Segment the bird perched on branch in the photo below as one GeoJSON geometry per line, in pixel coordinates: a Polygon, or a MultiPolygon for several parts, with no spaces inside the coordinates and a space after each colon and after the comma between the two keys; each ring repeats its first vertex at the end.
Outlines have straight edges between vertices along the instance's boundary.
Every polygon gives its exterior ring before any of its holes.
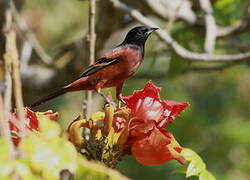
{"type": "Polygon", "coordinates": [[[99,59],[93,64],[88,67],[76,80],[60,89],[42,98],[36,102],[31,105],[31,107],[37,106],[47,101],[65,93],[70,92],[84,90],[94,90],[98,93],[109,103],[111,102],[101,91],[102,88],[115,87],[116,89],[116,95],[117,99],[121,100],[121,94],[123,85],[125,81],[135,73],[138,69],[143,60],[144,56],[144,51],[145,43],[150,34],[159,28],[154,28],[143,26],[139,26],[130,30],[127,34],[123,42],[103,57],[99,59]]]}

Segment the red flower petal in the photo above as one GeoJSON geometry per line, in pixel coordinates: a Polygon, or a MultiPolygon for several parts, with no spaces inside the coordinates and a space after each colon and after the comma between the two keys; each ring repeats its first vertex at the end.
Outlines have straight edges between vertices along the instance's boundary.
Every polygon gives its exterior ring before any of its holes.
{"type": "Polygon", "coordinates": [[[145,165],[158,165],[171,160],[177,160],[184,165],[185,161],[184,158],[179,154],[182,148],[177,142],[172,134],[164,129],[169,123],[189,105],[188,103],[181,103],[173,101],[165,100],[161,100],[159,95],[160,91],[160,87],[155,86],[150,80],[146,85],[144,89],[135,91],[131,96],[121,98],[125,101],[127,107],[131,109],[132,114],[132,118],[129,125],[129,129],[128,148],[130,145],[132,153],[139,162],[145,165]]]}
{"type": "Polygon", "coordinates": [[[122,97],[122,100],[126,102],[126,106],[130,108],[131,109],[135,109],[137,105],[137,102],[141,99],[145,99],[146,97],[150,97],[154,99],[159,101],[160,99],[160,98],[159,94],[161,89],[153,84],[152,81],[149,81],[146,85],[144,89],[140,90],[135,90],[132,95],[126,97],[122,97]]]}
{"type": "Polygon", "coordinates": [[[187,103],[183,103],[170,100],[166,100],[162,101],[162,103],[164,108],[164,112],[163,114],[170,122],[173,121],[175,117],[181,113],[188,105],[189,107],[189,104],[187,103]]]}
{"type": "Polygon", "coordinates": [[[58,117],[58,113],[57,112],[55,113],[52,112],[52,110],[48,110],[48,111],[41,113],[44,115],[48,116],[50,120],[56,120],[58,117]]]}
{"type": "Polygon", "coordinates": [[[138,139],[141,136],[145,136],[145,134],[146,134],[153,130],[156,125],[155,126],[155,121],[153,120],[148,120],[147,123],[143,122],[145,121],[141,119],[137,119],[135,118],[131,120],[129,127],[130,135],[133,136],[137,137],[138,139]]]}
{"type": "Polygon", "coordinates": [[[17,146],[18,146],[20,142],[20,138],[17,136],[12,136],[11,138],[14,145],[17,146]]]}
{"type": "Polygon", "coordinates": [[[38,122],[39,123],[35,112],[31,111],[29,108],[25,108],[25,111],[27,120],[26,127],[31,130],[36,130],[38,131],[39,130],[38,126],[39,126],[38,122]]]}
{"type": "MultiPolygon", "coordinates": [[[[145,136],[144,138],[140,139],[139,139],[132,144],[132,154],[135,156],[136,160],[142,164],[147,165],[159,165],[165,162],[172,160],[176,160],[183,164],[185,163],[185,159],[179,154],[181,147],[177,145],[173,146],[176,144],[172,144],[172,142],[176,142],[172,135],[171,138],[167,136],[158,129],[154,127],[154,129],[150,134],[149,136],[145,136]]],[[[167,132],[167,134],[172,134],[169,132],[167,132]]]]}
{"type": "Polygon", "coordinates": [[[127,121],[124,117],[119,116],[115,116],[113,120],[113,125],[112,126],[114,129],[116,133],[121,131],[126,125],[127,121]]]}
{"type": "Polygon", "coordinates": [[[159,94],[161,89],[153,84],[150,80],[146,85],[144,89],[134,91],[132,95],[126,97],[122,97],[126,104],[126,106],[132,110],[132,117],[135,117],[143,119],[146,121],[148,120],[152,120],[156,121],[159,125],[159,127],[166,127],[169,122],[173,121],[176,116],[186,108],[189,104],[187,103],[182,103],[174,101],[166,100],[161,100],[159,94]]]}
{"type": "MultiPolygon", "coordinates": [[[[38,118],[40,115],[44,115],[48,117],[49,119],[54,120],[58,117],[58,113],[53,113],[52,111],[40,112],[34,112],[28,108],[24,108],[26,120],[26,128],[31,131],[39,131],[39,123],[38,118]]],[[[12,139],[13,143],[17,146],[19,143],[20,139],[18,136],[18,132],[20,131],[15,123],[18,121],[17,116],[17,110],[15,110],[12,114],[11,121],[9,121],[9,127],[11,131],[12,135],[12,139]]]]}
{"type": "MultiPolygon", "coordinates": [[[[26,127],[30,130],[38,130],[38,120],[35,112],[32,111],[28,108],[24,108],[26,120],[27,120],[26,125],[26,127]]],[[[13,127],[14,129],[14,125],[17,130],[16,130],[18,133],[19,129],[16,127],[17,126],[12,123],[16,123],[14,122],[18,121],[17,116],[17,110],[15,110],[12,115],[13,119],[11,123],[10,122],[10,127],[11,131],[13,127]]]]}
{"type": "Polygon", "coordinates": [[[163,112],[163,107],[160,101],[154,99],[150,97],[146,97],[143,99],[139,99],[137,103],[136,102],[136,107],[133,112],[133,116],[144,119],[144,120],[148,120],[152,119],[157,121],[158,120],[159,120],[163,112]]]}

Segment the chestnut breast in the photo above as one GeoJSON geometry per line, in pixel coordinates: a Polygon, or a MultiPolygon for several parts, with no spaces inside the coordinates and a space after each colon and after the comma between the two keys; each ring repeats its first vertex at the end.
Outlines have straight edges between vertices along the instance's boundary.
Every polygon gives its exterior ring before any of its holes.
{"type": "Polygon", "coordinates": [[[101,87],[113,87],[118,85],[125,81],[127,79],[136,72],[143,59],[143,52],[138,49],[129,47],[118,47],[111,53],[105,56],[105,58],[112,59],[118,59],[118,62],[112,65],[108,66],[97,72],[87,77],[84,81],[83,86],[87,86],[92,88],[94,89],[102,83],[101,87]]]}
{"type": "Polygon", "coordinates": [[[93,74],[89,76],[85,77],[83,77],[70,84],[70,86],[73,86],[78,87],[82,89],[94,89],[102,83],[101,87],[111,87],[116,86],[122,83],[136,72],[138,69],[143,60],[143,51],[137,48],[125,47],[118,47],[111,53],[105,56],[106,58],[111,59],[118,59],[118,62],[112,65],[108,66],[93,74]]]}
{"type": "Polygon", "coordinates": [[[123,81],[127,79],[135,73],[138,69],[143,60],[143,52],[138,49],[133,48],[129,47],[125,47],[127,48],[122,48],[122,50],[118,48],[110,55],[106,56],[108,58],[119,58],[119,62],[106,68],[105,72],[101,72],[103,77],[105,76],[108,81],[105,86],[113,86],[117,85],[113,83],[118,83],[123,81]],[[105,73],[107,74],[102,74],[105,73]]]}
{"type": "Polygon", "coordinates": [[[117,75],[128,77],[134,74],[134,72],[136,72],[140,64],[142,63],[143,59],[143,53],[140,49],[136,48],[128,47],[118,48],[110,55],[106,56],[108,58],[119,58],[119,62],[116,64],[109,67],[108,67],[112,73],[116,74],[117,75]]]}

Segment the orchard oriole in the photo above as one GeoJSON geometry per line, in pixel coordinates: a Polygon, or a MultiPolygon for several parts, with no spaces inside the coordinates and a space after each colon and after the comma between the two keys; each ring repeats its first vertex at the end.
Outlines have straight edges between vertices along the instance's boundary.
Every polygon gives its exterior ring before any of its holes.
{"type": "Polygon", "coordinates": [[[93,64],[88,67],[75,81],[60,89],[42,98],[36,102],[31,105],[31,107],[37,106],[49,100],[65,93],[70,92],[82,90],[94,90],[100,94],[108,102],[110,102],[108,98],[100,91],[103,88],[116,87],[116,95],[117,99],[121,100],[121,93],[124,82],[126,80],[135,73],[138,69],[143,60],[144,56],[144,49],[145,43],[150,34],[159,28],[152,28],[144,26],[139,26],[130,30],[127,34],[123,42],[112,50],[111,53],[106,54],[105,56],[99,59],[93,64]]]}

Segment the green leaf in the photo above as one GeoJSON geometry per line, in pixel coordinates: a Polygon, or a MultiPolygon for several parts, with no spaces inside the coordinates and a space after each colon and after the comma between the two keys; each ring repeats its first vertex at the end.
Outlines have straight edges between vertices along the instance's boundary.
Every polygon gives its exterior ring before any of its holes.
{"type": "Polygon", "coordinates": [[[89,179],[108,180],[128,180],[128,178],[124,176],[117,171],[113,169],[108,168],[101,163],[85,160],[87,159],[82,158],[78,158],[78,168],[77,170],[75,179],[89,179]]]}
{"type": "Polygon", "coordinates": [[[0,179],[8,179],[8,175],[9,177],[12,172],[13,172],[14,166],[13,162],[9,160],[10,154],[10,148],[8,144],[5,140],[0,138],[0,179]]]}
{"type": "Polygon", "coordinates": [[[179,169],[175,169],[172,173],[177,173],[186,174],[187,168],[177,168],[179,169]]]}
{"type": "Polygon", "coordinates": [[[7,160],[10,155],[10,148],[8,144],[4,139],[0,139],[0,148],[1,146],[0,151],[0,162],[5,162],[3,161],[7,160]]]}
{"type": "Polygon", "coordinates": [[[190,162],[187,168],[186,173],[186,177],[195,176],[199,176],[199,180],[215,180],[215,177],[209,172],[206,170],[206,166],[205,164],[198,154],[192,150],[187,148],[186,148],[182,150],[181,154],[186,160],[190,162]],[[214,178],[214,179],[207,179],[209,178],[214,178]]]}
{"type": "Polygon", "coordinates": [[[15,171],[22,179],[29,180],[37,179],[39,178],[35,175],[34,175],[32,171],[28,165],[22,162],[18,161],[15,164],[15,171]]]}
{"type": "Polygon", "coordinates": [[[216,179],[211,173],[206,170],[202,172],[199,177],[199,180],[216,180],[216,179]]]}
{"type": "Polygon", "coordinates": [[[14,170],[14,166],[13,162],[7,161],[0,161],[0,179],[2,179],[0,180],[5,179],[10,176],[10,175],[13,171],[14,170]]]}
{"type": "Polygon", "coordinates": [[[77,153],[74,147],[66,138],[60,137],[60,128],[58,124],[48,119],[44,118],[41,124],[41,133],[33,132],[28,136],[21,142],[20,147],[26,155],[22,158],[28,162],[32,170],[39,173],[45,179],[59,179],[59,175],[62,170],[66,169],[70,171],[71,173],[75,173],[77,166],[76,160],[77,158],[77,153]]]}
{"type": "Polygon", "coordinates": [[[221,1],[217,1],[215,4],[216,8],[221,9],[226,8],[231,5],[232,5],[233,2],[234,4],[234,0],[219,0],[221,1]]]}
{"type": "Polygon", "coordinates": [[[199,176],[199,173],[205,170],[206,168],[206,166],[200,158],[199,159],[193,160],[192,160],[188,166],[186,174],[186,177],[189,177],[194,175],[199,176]]]}
{"type": "Polygon", "coordinates": [[[60,128],[58,124],[54,121],[52,121],[46,116],[40,116],[39,119],[40,126],[40,130],[43,135],[46,139],[52,139],[58,137],[60,134],[60,128]]]}
{"type": "Polygon", "coordinates": [[[190,161],[194,160],[201,159],[197,153],[190,149],[186,148],[184,148],[181,152],[181,156],[182,156],[186,159],[184,160],[190,161]]]}

